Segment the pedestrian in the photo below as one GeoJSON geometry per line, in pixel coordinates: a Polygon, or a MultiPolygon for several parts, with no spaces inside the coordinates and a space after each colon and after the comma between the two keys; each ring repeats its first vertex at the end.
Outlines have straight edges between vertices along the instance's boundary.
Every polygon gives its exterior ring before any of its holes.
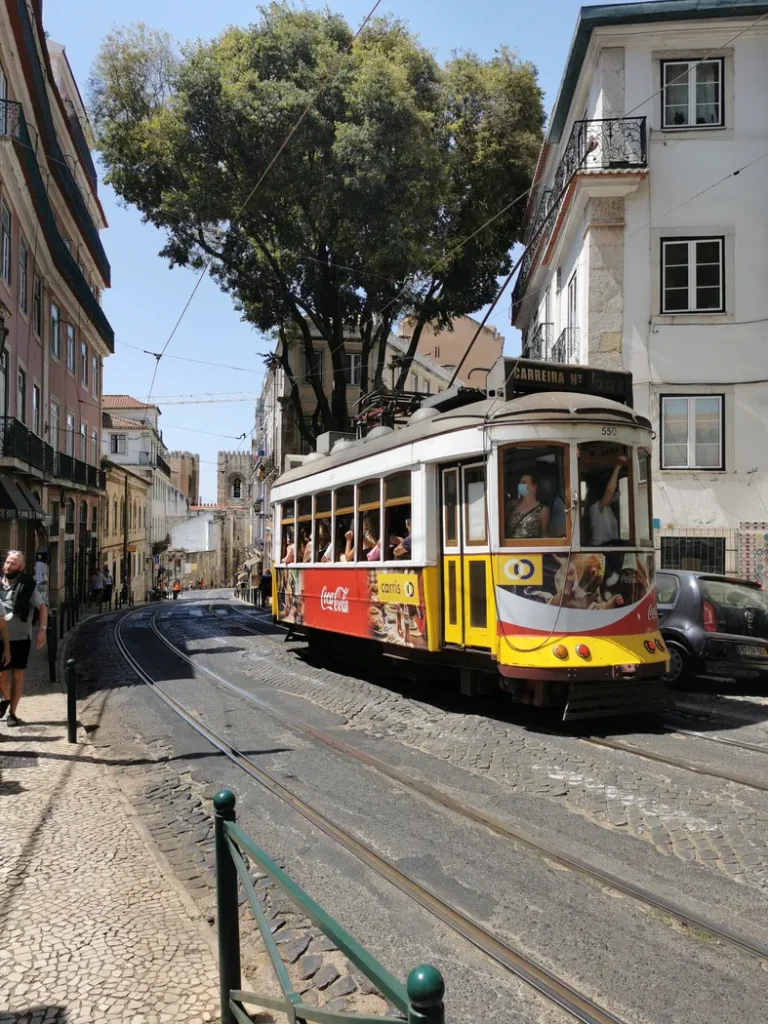
{"type": "Polygon", "coordinates": [[[180,581],[176,580],[173,585],[173,600],[177,599],[181,590],[181,586],[180,581]]]}
{"type": "Polygon", "coordinates": [[[91,604],[97,604],[100,613],[102,609],[104,586],[105,582],[103,573],[97,568],[91,578],[90,586],[91,604]]]}
{"type": "Polygon", "coordinates": [[[107,608],[110,608],[114,582],[107,565],[105,565],[103,569],[104,584],[103,593],[103,601],[107,608]]]}
{"type": "Polygon", "coordinates": [[[23,724],[16,714],[23,690],[25,671],[27,667],[32,641],[34,610],[39,612],[38,630],[36,640],[36,649],[41,649],[45,646],[48,611],[32,577],[25,573],[25,557],[21,551],[8,551],[0,581],[0,604],[4,617],[3,626],[0,630],[4,646],[3,655],[4,670],[0,679],[3,699],[0,703],[0,719],[10,706],[7,722],[10,728],[23,724]],[[4,667],[10,664],[10,674],[4,667]],[[11,677],[10,686],[8,680],[9,673],[11,677]]]}

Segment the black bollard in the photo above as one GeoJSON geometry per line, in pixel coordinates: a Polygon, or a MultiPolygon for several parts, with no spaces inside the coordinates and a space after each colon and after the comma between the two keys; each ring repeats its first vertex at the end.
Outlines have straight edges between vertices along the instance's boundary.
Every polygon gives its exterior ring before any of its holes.
{"type": "Polygon", "coordinates": [[[67,697],[67,728],[68,742],[73,744],[77,742],[76,733],[77,727],[75,664],[74,659],[68,659],[66,663],[65,670],[67,697]]]}

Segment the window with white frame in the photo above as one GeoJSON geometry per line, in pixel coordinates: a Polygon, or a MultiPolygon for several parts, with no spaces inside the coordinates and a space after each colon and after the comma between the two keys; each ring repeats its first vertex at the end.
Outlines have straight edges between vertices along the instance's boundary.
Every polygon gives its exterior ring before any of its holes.
{"type": "Polygon", "coordinates": [[[66,415],[66,436],[65,440],[66,444],[66,453],[69,457],[74,455],[74,444],[75,422],[74,413],[68,411],[66,415]]]}
{"type": "Polygon", "coordinates": [[[126,446],[126,435],[122,434],[112,433],[110,436],[110,454],[125,454],[126,446]]]}
{"type": "Polygon", "coordinates": [[[83,340],[81,340],[80,349],[80,380],[82,385],[87,388],[88,384],[89,360],[89,351],[87,343],[83,340]]]}
{"type": "Polygon", "coordinates": [[[60,330],[61,324],[59,307],[55,303],[51,302],[50,309],[50,322],[51,326],[50,341],[50,348],[52,356],[56,358],[60,358],[60,330]]]}
{"type": "Polygon", "coordinates": [[[11,250],[12,228],[12,217],[10,208],[7,203],[3,200],[0,215],[0,273],[5,281],[10,285],[11,279],[11,250]]]}
{"type": "Polygon", "coordinates": [[[76,351],[75,334],[75,328],[73,324],[67,322],[66,327],[67,344],[66,347],[66,364],[69,371],[74,374],[75,370],[76,351]]]}
{"type": "Polygon", "coordinates": [[[361,378],[361,353],[350,352],[345,354],[345,377],[346,383],[355,386],[359,386],[361,378]]]}
{"type": "Polygon", "coordinates": [[[710,128],[723,126],[723,74],[724,62],[722,58],[702,60],[673,60],[661,62],[662,80],[662,126],[665,130],[698,127],[710,128]]]}
{"type": "Polygon", "coordinates": [[[79,457],[82,462],[87,462],[87,440],[88,436],[87,425],[81,422],[80,429],[80,434],[79,457]]]}
{"type": "Polygon", "coordinates": [[[32,391],[32,425],[34,433],[38,436],[41,436],[41,392],[40,388],[37,384],[33,384],[32,391]]]}
{"type": "Polygon", "coordinates": [[[661,397],[661,469],[689,469],[720,470],[724,468],[724,401],[722,395],[677,395],[661,397]]]}
{"type": "Polygon", "coordinates": [[[725,311],[724,265],[724,238],[689,238],[661,239],[662,283],[661,312],[669,314],[692,312],[715,313],[725,311]]]}
{"type": "Polygon", "coordinates": [[[23,239],[19,238],[18,252],[19,270],[18,305],[20,310],[25,314],[28,312],[28,268],[29,260],[28,249],[23,239]]]}
{"type": "Polygon", "coordinates": [[[91,382],[92,392],[96,397],[98,394],[98,374],[99,364],[97,355],[94,353],[91,358],[91,382]]]}
{"type": "Polygon", "coordinates": [[[49,442],[56,453],[60,450],[60,439],[59,435],[60,427],[60,407],[58,402],[51,398],[50,406],[49,442]]]}

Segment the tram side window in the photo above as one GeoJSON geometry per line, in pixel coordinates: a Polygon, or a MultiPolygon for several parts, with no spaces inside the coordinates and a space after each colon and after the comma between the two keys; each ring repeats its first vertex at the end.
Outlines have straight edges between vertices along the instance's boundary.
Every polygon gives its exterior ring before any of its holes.
{"type": "Polygon", "coordinates": [[[328,562],[332,560],[331,511],[332,507],[332,496],[330,491],[315,495],[314,543],[314,562],[328,562]]]}
{"type": "Polygon", "coordinates": [[[580,445],[578,451],[582,547],[626,546],[632,542],[631,473],[630,450],[624,445],[589,442],[580,445]]]}
{"type": "Polygon", "coordinates": [[[385,516],[385,526],[384,535],[387,539],[383,556],[384,560],[408,560],[412,559],[411,546],[412,542],[411,531],[411,473],[410,471],[390,476],[384,480],[385,516]]]}
{"type": "Polygon", "coordinates": [[[297,505],[297,542],[298,546],[296,560],[300,562],[310,562],[312,558],[312,499],[308,497],[299,499],[297,505]]]}
{"type": "Polygon", "coordinates": [[[380,500],[381,490],[379,479],[358,485],[358,540],[357,561],[381,561],[381,507],[380,500]]]}
{"type": "Polygon", "coordinates": [[[566,513],[567,446],[563,445],[512,444],[503,447],[500,452],[502,489],[502,522],[505,545],[521,541],[537,539],[566,539],[568,535],[566,513]]]}
{"type": "Polygon", "coordinates": [[[351,485],[337,490],[335,494],[334,546],[333,562],[351,562],[355,561],[354,540],[354,489],[351,485]]]}
{"type": "Polygon", "coordinates": [[[653,547],[651,487],[652,487],[651,472],[651,456],[649,451],[645,449],[637,449],[638,469],[638,500],[636,529],[639,546],[653,547]]]}
{"type": "Polygon", "coordinates": [[[284,564],[289,564],[296,561],[295,545],[295,525],[294,521],[295,513],[295,505],[293,501],[282,505],[281,540],[281,562],[284,564]]]}

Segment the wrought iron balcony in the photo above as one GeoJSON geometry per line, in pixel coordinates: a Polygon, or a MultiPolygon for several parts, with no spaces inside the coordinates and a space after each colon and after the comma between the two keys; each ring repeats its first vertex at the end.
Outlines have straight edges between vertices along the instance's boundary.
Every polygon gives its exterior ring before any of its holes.
{"type": "Polygon", "coordinates": [[[530,336],[526,340],[522,350],[522,358],[540,360],[548,360],[554,337],[554,324],[546,322],[537,325],[530,336]]]}
{"type": "Polygon", "coordinates": [[[565,327],[552,347],[550,358],[551,362],[564,363],[578,363],[580,360],[580,332],[578,327],[565,327]]]}
{"type": "Polygon", "coordinates": [[[536,254],[552,233],[569,184],[576,173],[611,172],[647,167],[646,117],[628,117],[605,119],[576,121],[551,184],[543,189],[536,212],[529,221],[524,239],[526,245],[512,299],[514,317],[525,292],[528,277],[536,254]]]}
{"type": "Polygon", "coordinates": [[[65,453],[58,453],[25,425],[20,421],[12,417],[3,417],[0,421],[0,457],[4,458],[15,459],[38,471],[40,475],[53,479],[69,481],[103,491],[106,484],[106,473],[97,467],[89,465],[65,453]]]}

